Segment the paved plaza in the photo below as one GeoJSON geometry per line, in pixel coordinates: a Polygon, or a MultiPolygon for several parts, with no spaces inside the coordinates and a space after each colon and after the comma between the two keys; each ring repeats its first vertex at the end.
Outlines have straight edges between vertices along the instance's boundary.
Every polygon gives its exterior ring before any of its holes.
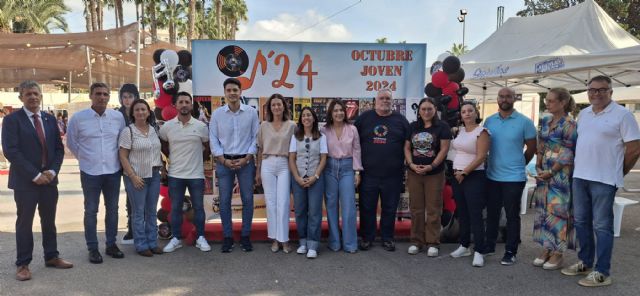
{"type": "MultiPolygon", "coordinates": [[[[523,217],[522,242],[516,265],[507,267],[499,265],[500,255],[487,257],[485,268],[471,268],[471,258],[453,259],[447,255],[458,246],[454,244],[442,244],[440,257],[428,259],[425,253],[411,256],[406,253],[408,242],[399,242],[397,252],[385,252],[378,243],[371,251],[349,254],[329,251],[323,242],[318,259],[310,260],[301,255],[280,253],[272,254],[267,242],[256,242],[254,252],[243,253],[237,245],[231,254],[219,253],[220,242],[212,243],[213,251],[205,254],[194,247],[186,246],[173,253],[148,258],[137,255],[133,246],[120,246],[126,256],[123,260],[106,256],[103,265],[93,265],[88,262],[82,224],[83,204],[77,162],[72,159],[66,159],[60,175],[61,182],[57,218],[59,249],[62,257],[73,262],[75,267],[68,270],[57,270],[44,267],[39,226],[34,226],[35,240],[34,258],[30,266],[33,276],[33,280],[22,282],[15,281],[15,205],[12,191],[6,189],[7,175],[0,177],[0,295],[464,295],[637,295],[640,290],[640,250],[640,205],[630,206],[625,209],[621,237],[615,239],[612,273],[613,285],[601,288],[583,288],[576,283],[578,279],[561,275],[559,271],[546,271],[531,265],[531,260],[539,253],[539,249],[531,240],[533,214],[530,210],[523,217]]],[[[626,179],[627,186],[640,188],[640,170],[634,170],[626,179]]],[[[122,191],[120,205],[120,239],[125,228],[124,190],[122,191]]],[[[620,196],[640,201],[640,194],[620,192],[620,196]]],[[[568,252],[565,262],[571,263],[577,258],[574,252],[568,252]]],[[[103,242],[103,222],[99,220],[99,239],[103,242]]],[[[503,245],[498,244],[498,255],[503,249],[503,245]]],[[[98,217],[104,217],[102,207],[98,217]]],[[[33,225],[40,224],[37,217],[33,225]]]]}

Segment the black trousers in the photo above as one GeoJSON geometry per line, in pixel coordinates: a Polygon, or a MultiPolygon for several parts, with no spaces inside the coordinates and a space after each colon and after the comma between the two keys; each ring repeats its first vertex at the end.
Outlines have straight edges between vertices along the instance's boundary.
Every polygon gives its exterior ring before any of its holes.
{"type": "Polygon", "coordinates": [[[499,224],[502,206],[504,207],[506,215],[506,231],[505,251],[516,254],[518,250],[518,245],[520,241],[521,224],[520,213],[521,198],[525,183],[524,181],[520,182],[499,182],[488,179],[487,184],[488,199],[487,206],[487,238],[485,252],[494,252],[499,230],[499,224]]]}
{"type": "Polygon", "coordinates": [[[59,253],[57,249],[57,244],[55,220],[58,197],[58,190],[56,186],[34,186],[32,190],[14,190],[14,198],[17,208],[16,233],[17,255],[16,266],[28,265],[31,262],[34,244],[32,227],[36,208],[38,209],[41,223],[42,235],[42,243],[44,251],[44,261],[58,257],[59,253]]]}
{"type": "Polygon", "coordinates": [[[471,234],[473,234],[474,242],[474,251],[485,255],[485,240],[486,234],[485,225],[483,217],[483,211],[487,204],[486,175],[484,170],[475,170],[470,173],[464,178],[462,183],[458,183],[455,179],[452,182],[452,188],[456,203],[456,209],[460,227],[460,236],[459,241],[461,245],[468,248],[470,246],[471,234]]]}
{"type": "Polygon", "coordinates": [[[403,176],[399,174],[395,176],[383,177],[368,176],[363,174],[360,186],[359,197],[360,233],[362,240],[371,242],[375,240],[376,232],[376,215],[378,202],[380,199],[381,205],[380,232],[383,241],[390,241],[394,239],[395,221],[401,190],[402,192],[402,180],[403,176]]]}

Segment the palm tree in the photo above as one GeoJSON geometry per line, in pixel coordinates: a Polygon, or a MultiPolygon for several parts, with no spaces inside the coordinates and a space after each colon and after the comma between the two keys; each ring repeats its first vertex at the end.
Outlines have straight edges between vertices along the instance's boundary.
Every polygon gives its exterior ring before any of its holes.
{"type": "Polygon", "coordinates": [[[382,44],[387,43],[387,37],[383,37],[376,39],[376,43],[382,44]]]}
{"type": "Polygon", "coordinates": [[[226,39],[235,40],[235,36],[238,28],[238,23],[242,21],[243,22],[248,20],[247,14],[248,10],[246,4],[244,0],[227,0],[223,2],[222,10],[225,20],[224,24],[226,25],[225,35],[226,39]]]}
{"type": "Polygon", "coordinates": [[[63,15],[70,10],[64,3],[64,0],[24,0],[20,1],[10,0],[0,0],[0,31],[6,32],[23,33],[50,33],[50,29],[59,29],[64,31],[68,31],[68,25],[63,15]]]}
{"type": "Polygon", "coordinates": [[[458,44],[454,43],[450,51],[448,51],[451,55],[458,56],[459,56],[463,55],[469,51],[466,45],[464,47],[462,44],[458,44]]]}
{"type": "Polygon", "coordinates": [[[188,0],[188,19],[187,40],[187,44],[189,51],[191,48],[191,41],[193,38],[195,31],[195,19],[197,14],[196,7],[196,0],[188,0]]]}

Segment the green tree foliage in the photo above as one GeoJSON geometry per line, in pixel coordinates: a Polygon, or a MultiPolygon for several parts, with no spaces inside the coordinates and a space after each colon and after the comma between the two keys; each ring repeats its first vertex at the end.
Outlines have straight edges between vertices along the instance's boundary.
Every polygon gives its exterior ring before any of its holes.
{"type": "Polygon", "coordinates": [[[0,32],[27,33],[48,33],[53,29],[68,30],[68,25],[63,15],[70,10],[64,3],[64,0],[0,0],[0,32]]]}
{"type": "Polygon", "coordinates": [[[468,52],[469,51],[466,45],[464,47],[462,44],[458,44],[454,43],[450,51],[448,51],[451,55],[458,56],[460,56],[468,52]]]}
{"type": "MultiPolygon", "coordinates": [[[[595,0],[609,15],[625,29],[636,37],[640,38],[640,0],[595,0]]],[[[584,0],[524,0],[524,4],[525,8],[516,14],[523,17],[543,14],[566,8],[584,2],[584,0]]]]}

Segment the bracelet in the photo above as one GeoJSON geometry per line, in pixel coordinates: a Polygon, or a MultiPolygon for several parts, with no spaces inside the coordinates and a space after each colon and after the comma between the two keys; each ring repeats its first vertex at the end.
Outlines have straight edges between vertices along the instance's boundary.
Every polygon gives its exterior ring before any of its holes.
{"type": "Polygon", "coordinates": [[[317,180],[321,179],[320,178],[317,174],[313,176],[317,179],[315,180],[317,180]]]}
{"type": "Polygon", "coordinates": [[[360,175],[360,171],[355,171],[355,175],[358,176],[356,175],[360,175]]]}

